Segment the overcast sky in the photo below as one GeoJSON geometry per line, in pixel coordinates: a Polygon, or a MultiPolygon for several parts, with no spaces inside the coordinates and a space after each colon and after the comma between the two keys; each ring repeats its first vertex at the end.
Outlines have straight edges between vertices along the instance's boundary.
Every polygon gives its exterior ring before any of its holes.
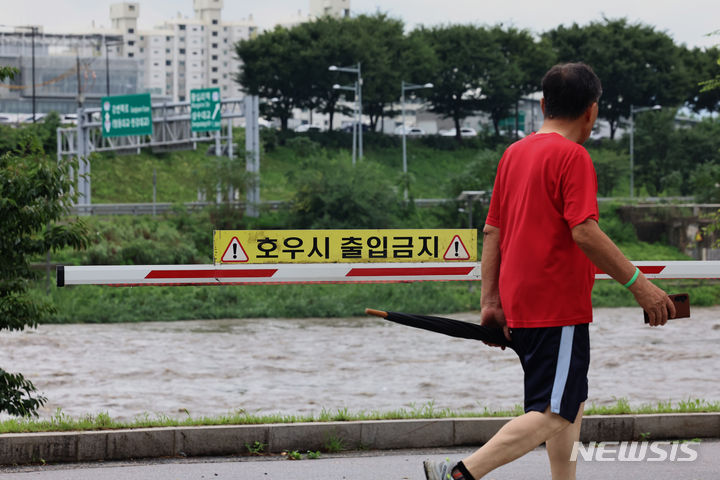
{"type": "MultiPolygon", "coordinates": [[[[720,0],[602,0],[589,2],[576,0],[508,0],[504,1],[456,0],[442,1],[430,0],[350,0],[353,13],[373,13],[379,10],[401,19],[411,28],[419,24],[430,25],[449,23],[506,24],[540,33],[561,24],[569,25],[575,22],[581,24],[601,19],[603,15],[610,18],[626,17],[632,21],[651,25],[671,35],[677,43],[684,43],[689,46],[710,46],[720,43],[720,36],[710,37],[705,35],[720,28],[720,0]]],[[[109,6],[113,1],[95,0],[0,0],[0,24],[11,25],[35,24],[44,26],[47,31],[69,31],[88,28],[93,20],[98,25],[109,25],[109,6]]],[[[277,21],[297,15],[298,10],[307,15],[310,0],[224,0],[223,20],[239,20],[251,15],[261,28],[269,28],[277,21]]],[[[184,16],[193,16],[192,0],[140,0],[139,28],[150,28],[180,13],[184,16]]]]}

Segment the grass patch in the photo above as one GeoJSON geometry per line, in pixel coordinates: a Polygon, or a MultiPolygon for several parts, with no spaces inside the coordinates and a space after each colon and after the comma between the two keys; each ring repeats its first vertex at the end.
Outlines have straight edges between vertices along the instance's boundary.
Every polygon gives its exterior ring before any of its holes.
{"type": "MultiPolygon", "coordinates": [[[[323,409],[319,415],[311,415],[251,414],[242,410],[224,416],[192,418],[176,419],[161,415],[152,417],[146,414],[128,422],[115,421],[105,413],[74,418],[58,410],[50,419],[19,418],[0,421],[0,434],[60,431],[82,431],[182,426],[285,424],[315,422],[422,419],[465,418],[509,417],[522,415],[523,411],[521,404],[510,410],[490,410],[486,407],[480,411],[456,411],[449,409],[437,409],[432,402],[417,407],[403,408],[387,411],[368,411],[350,412],[346,409],[331,411],[323,409]]],[[[609,415],[720,412],[720,401],[713,402],[701,399],[690,399],[673,403],[669,401],[633,406],[625,399],[619,399],[615,405],[586,407],[584,415],[609,415]]],[[[328,451],[339,450],[343,448],[342,442],[331,438],[325,446],[328,451]]],[[[247,446],[248,451],[262,454],[265,446],[258,442],[247,446]]]]}

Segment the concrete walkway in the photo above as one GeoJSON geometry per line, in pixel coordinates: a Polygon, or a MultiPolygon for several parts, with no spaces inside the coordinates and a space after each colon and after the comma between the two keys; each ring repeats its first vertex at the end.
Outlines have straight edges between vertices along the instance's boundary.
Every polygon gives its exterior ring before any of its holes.
{"type": "MultiPolygon", "coordinates": [[[[142,479],[165,480],[240,479],[245,480],[263,479],[268,480],[423,480],[422,461],[428,458],[437,460],[462,458],[473,450],[468,448],[444,450],[365,451],[339,455],[323,455],[317,460],[290,461],[281,456],[256,457],[153,460],[144,462],[121,462],[25,467],[0,469],[0,480],[133,480],[142,479]]],[[[720,441],[707,440],[695,445],[697,459],[691,462],[665,461],[646,461],[630,462],[608,461],[603,462],[578,460],[578,478],[585,480],[629,479],[638,480],[717,480],[720,469],[720,441]]],[[[550,478],[548,461],[544,448],[538,448],[517,461],[499,468],[484,478],[498,480],[537,480],[550,478]]]]}

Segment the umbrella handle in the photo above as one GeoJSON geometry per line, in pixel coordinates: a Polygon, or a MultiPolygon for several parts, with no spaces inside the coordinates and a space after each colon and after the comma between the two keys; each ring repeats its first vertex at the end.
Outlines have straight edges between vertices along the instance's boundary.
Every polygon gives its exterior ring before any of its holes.
{"type": "Polygon", "coordinates": [[[367,308],[366,307],[365,312],[366,314],[375,316],[383,318],[387,318],[388,314],[384,311],[367,308]]]}

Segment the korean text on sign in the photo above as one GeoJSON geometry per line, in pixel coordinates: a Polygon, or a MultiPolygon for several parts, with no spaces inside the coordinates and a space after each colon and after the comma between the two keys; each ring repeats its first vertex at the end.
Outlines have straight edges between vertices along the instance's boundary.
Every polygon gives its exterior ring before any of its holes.
{"type": "Polygon", "coordinates": [[[397,262],[440,262],[456,260],[477,261],[477,230],[463,229],[453,229],[417,230],[404,229],[400,230],[312,230],[216,231],[214,237],[214,263],[233,263],[242,261],[248,263],[334,263],[397,262]],[[237,256],[227,255],[231,245],[238,241],[246,255],[236,261],[237,256]],[[456,251],[463,252],[462,256],[457,256],[456,251]]]}

